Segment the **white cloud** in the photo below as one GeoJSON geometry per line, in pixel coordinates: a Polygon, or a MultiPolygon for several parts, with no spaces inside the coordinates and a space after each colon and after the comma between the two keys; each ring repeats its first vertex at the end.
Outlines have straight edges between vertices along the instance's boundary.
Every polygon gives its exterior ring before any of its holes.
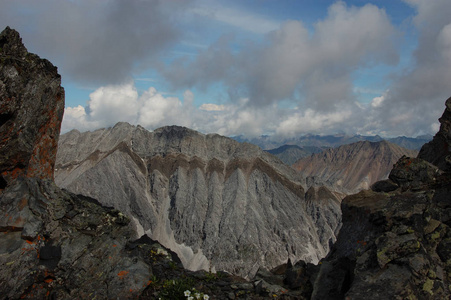
{"type": "Polygon", "coordinates": [[[375,97],[372,99],[371,104],[372,107],[375,108],[382,106],[383,103],[386,99],[387,95],[389,92],[390,91],[385,91],[381,96],[375,97]]]}
{"type": "Polygon", "coordinates": [[[189,10],[188,11],[196,15],[209,18],[250,32],[260,34],[264,34],[276,29],[279,25],[279,23],[267,17],[243,10],[242,8],[236,8],[229,5],[224,6],[210,0],[211,1],[205,1],[199,5],[189,10]]]}
{"type": "Polygon", "coordinates": [[[139,107],[138,98],[138,93],[133,83],[130,82],[122,85],[112,85],[99,88],[90,94],[90,101],[88,102],[89,112],[90,110],[89,117],[94,120],[101,122],[108,122],[111,120],[119,120],[132,123],[136,123],[136,113],[139,107]]]}
{"type": "Polygon", "coordinates": [[[327,133],[343,123],[352,115],[352,112],[348,110],[338,111],[326,113],[317,112],[311,109],[308,109],[303,112],[298,112],[289,116],[279,124],[276,130],[277,135],[290,136],[309,133],[327,133]]]}
{"type": "Polygon", "coordinates": [[[225,110],[225,106],[223,105],[219,105],[211,103],[203,103],[199,108],[200,110],[211,111],[223,111],[225,110]]]}
{"type": "Polygon", "coordinates": [[[182,105],[179,99],[174,97],[170,97],[166,98],[157,92],[154,88],[151,88],[145,92],[139,99],[141,107],[135,114],[139,114],[138,123],[139,124],[145,127],[153,127],[163,123],[167,119],[174,119],[180,111],[182,105]]]}
{"type": "Polygon", "coordinates": [[[445,100],[451,95],[451,86],[448,81],[451,76],[451,20],[448,15],[451,10],[451,1],[447,0],[411,0],[405,1],[417,9],[417,15],[413,18],[413,22],[418,32],[418,45],[413,54],[413,63],[409,69],[393,76],[394,81],[390,87],[390,91],[384,96],[384,100],[371,115],[372,120],[380,120],[375,130],[389,132],[393,135],[414,135],[420,132],[428,132],[432,133],[437,120],[443,112],[445,100]]]}
{"type": "Polygon", "coordinates": [[[269,105],[283,100],[300,98],[304,99],[308,107],[317,110],[334,110],[335,106],[355,102],[351,74],[357,68],[378,63],[393,63],[397,61],[394,39],[396,32],[384,10],[369,4],[362,7],[349,7],[343,2],[338,2],[330,7],[327,17],[314,25],[314,30],[311,34],[301,21],[289,21],[270,33],[262,44],[244,44],[238,52],[231,50],[231,41],[223,38],[207,49],[199,52],[198,56],[194,59],[187,57],[180,59],[163,69],[163,74],[176,86],[189,88],[194,86],[203,87],[219,82],[228,87],[232,102],[242,98],[249,98],[249,104],[257,107],[269,105]]]}

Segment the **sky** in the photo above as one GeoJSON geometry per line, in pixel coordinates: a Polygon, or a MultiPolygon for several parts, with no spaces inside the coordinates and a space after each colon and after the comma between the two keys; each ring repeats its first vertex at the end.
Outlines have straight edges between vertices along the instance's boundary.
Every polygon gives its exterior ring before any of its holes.
{"type": "Polygon", "coordinates": [[[63,133],[73,129],[85,131],[113,126],[120,120],[152,130],[167,125],[185,126],[205,133],[217,133],[228,136],[243,135],[249,137],[264,135],[291,137],[309,134],[345,134],[380,135],[386,137],[434,134],[440,129],[438,120],[445,108],[444,104],[451,92],[451,0],[358,0],[340,1],[318,0],[200,0],[0,0],[0,30],[7,26],[18,30],[28,50],[51,61],[58,69],[66,95],[66,106],[62,126],[63,133]]]}

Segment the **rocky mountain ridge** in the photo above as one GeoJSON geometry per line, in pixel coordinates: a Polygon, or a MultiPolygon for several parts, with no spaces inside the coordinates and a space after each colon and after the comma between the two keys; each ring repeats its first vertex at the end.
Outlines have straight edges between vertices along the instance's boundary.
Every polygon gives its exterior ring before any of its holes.
{"type": "Polygon", "coordinates": [[[272,150],[285,145],[295,145],[301,147],[335,148],[343,145],[355,143],[360,141],[379,142],[384,140],[408,149],[419,151],[424,144],[432,140],[433,135],[423,135],[415,137],[408,137],[402,136],[391,138],[384,138],[377,135],[373,136],[337,134],[333,135],[324,135],[306,134],[308,135],[290,138],[286,138],[274,136],[263,136],[251,138],[247,138],[243,136],[235,136],[234,139],[240,142],[248,142],[257,145],[265,150],[272,150]]]}
{"type": "Polygon", "coordinates": [[[214,268],[251,278],[261,266],[270,269],[289,259],[296,261],[300,259],[315,262],[325,255],[340,226],[339,199],[331,193],[325,198],[311,196],[311,201],[305,201],[306,193],[302,186],[302,179],[296,172],[276,158],[254,145],[238,142],[215,134],[205,135],[183,127],[174,126],[164,127],[150,132],[141,127],[119,122],[112,128],[83,133],[74,130],[61,136],[56,165],[55,179],[57,184],[73,192],[95,198],[105,205],[112,206],[131,216],[140,234],[146,234],[177,253],[186,267],[193,270],[214,268]]]}
{"type": "Polygon", "coordinates": [[[374,142],[363,141],[345,145],[335,148],[327,149],[322,152],[300,159],[291,166],[306,178],[308,186],[318,184],[326,185],[329,189],[349,195],[368,188],[377,181],[387,178],[394,164],[404,155],[411,157],[415,157],[418,152],[406,149],[386,141],[374,142]]]}

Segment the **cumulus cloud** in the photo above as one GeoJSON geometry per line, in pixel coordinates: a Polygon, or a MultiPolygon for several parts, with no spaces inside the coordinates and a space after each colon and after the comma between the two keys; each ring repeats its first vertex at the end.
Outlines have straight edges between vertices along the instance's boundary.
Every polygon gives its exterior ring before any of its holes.
{"type": "Polygon", "coordinates": [[[423,0],[405,0],[417,10],[417,14],[412,21],[418,31],[418,45],[413,54],[413,63],[408,70],[404,70],[401,74],[395,75],[389,92],[384,95],[384,100],[372,113],[372,118],[381,120],[376,129],[383,132],[389,132],[393,135],[401,134],[414,136],[418,134],[433,133],[438,126],[438,118],[444,110],[444,102],[451,94],[451,86],[448,81],[451,76],[451,20],[448,13],[451,9],[451,2],[446,0],[437,0],[433,1],[423,0]]]}
{"type": "Polygon", "coordinates": [[[339,111],[324,113],[319,113],[311,109],[308,109],[302,112],[296,112],[289,116],[279,124],[276,130],[276,134],[284,136],[293,136],[308,133],[326,133],[331,132],[331,130],[339,124],[343,123],[352,115],[351,111],[339,111]]]}
{"type": "Polygon", "coordinates": [[[0,0],[0,24],[4,27],[8,25],[20,31],[26,43],[33,46],[30,50],[36,53],[46,53],[49,59],[59,67],[60,71],[70,78],[86,84],[109,84],[121,82],[135,69],[147,66],[163,50],[178,38],[179,32],[174,24],[174,19],[179,11],[184,9],[187,2],[175,0],[167,1],[150,0],[146,1],[128,1],[124,0],[92,1],[87,0],[77,1],[30,0],[18,1],[0,0]]]}
{"type": "Polygon", "coordinates": [[[193,95],[190,91],[185,91],[183,102],[175,97],[165,97],[154,88],[152,87],[140,95],[139,95],[133,82],[124,84],[104,86],[99,88],[92,93],[86,107],[79,106],[75,107],[66,107],[61,130],[64,132],[74,128],[81,130],[93,130],[102,127],[109,127],[121,121],[133,124],[139,124],[145,127],[152,129],[163,126],[176,124],[189,127],[192,125],[191,118],[193,95]]]}
{"type": "Polygon", "coordinates": [[[152,87],[140,95],[132,82],[126,84],[105,86],[98,89],[92,93],[86,107],[79,106],[66,108],[62,126],[62,133],[74,128],[83,131],[112,126],[121,120],[134,124],[138,124],[150,130],[169,125],[176,125],[185,126],[206,133],[216,133],[228,136],[240,135],[255,136],[274,133],[285,136],[309,133],[333,133],[338,126],[348,121],[350,115],[354,113],[349,108],[334,112],[320,113],[310,109],[303,112],[298,109],[294,110],[288,110],[280,109],[275,105],[256,108],[248,105],[249,99],[244,97],[238,101],[224,105],[210,104],[204,104],[199,107],[193,106],[195,94],[188,90],[183,94],[183,100],[176,97],[165,96],[152,87]]]}
{"type": "Polygon", "coordinates": [[[207,1],[200,1],[200,4],[189,10],[193,14],[215,20],[254,33],[263,34],[276,29],[278,27],[278,23],[271,20],[263,16],[232,7],[230,5],[226,7],[216,2],[216,1],[209,0],[207,1]]]}
{"type": "Polygon", "coordinates": [[[199,109],[207,111],[221,111],[225,110],[225,106],[223,105],[219,105],[211,103],[203,103],[199,108],[199,109]]]}
{"type": "Polygon", "coordinates": [[[262,44],[249,44],[235,54],[230,47],[231,41],[223,38],[210,48],[200,52],[196,59],[184,58],[163,69],[163,74],[176,86],[201,86],[206,83],[223,82],[228,86],[233,100],[249,97],[249,104],[254,106],[269,105],[287,99],[303,100],[309,108],[317,110],[330,110],[341,104],[354,102],[351,75],[356,68],[380,62],[393,64],[398,60],[393,41],[396,32],[384,10],[370,4],[360,7],[349,7],[343,2],[337,2],[330,7],[326,18],[314,25],[314,31],[310,32],[300,21],[289,21],[267,35],[266,41],[262,44]]]}

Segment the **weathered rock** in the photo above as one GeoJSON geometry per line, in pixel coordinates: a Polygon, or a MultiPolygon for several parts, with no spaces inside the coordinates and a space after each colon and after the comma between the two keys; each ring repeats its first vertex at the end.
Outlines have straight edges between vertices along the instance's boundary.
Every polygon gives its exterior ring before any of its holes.
{"type": "Polygon", "coordinates": [[[385,179],[387,180],[381,180],[374,183],[371,187],[372,190],[376,192],[390,192],[394,191],[400,187],[390,179],[385,179]]]}
{"type": "Polygon", "coordinates": [[[44,179],[53,179],[54,165],[56,156],[58,139],[64,108],[64,89],[60,86],[61,80],[56,68],[48,61],[28,52],[24,46],[18,33],[8,27],[0,34],[0,153],[0,188],[4,188],[8,182],[20,176],[26,176],[44,179]]]}
{"type": "Polygon", "coordinates": [[[67,299],[95,297],[103,299],[116,297],[123,298],[139,295],[147,286],[152,270],[142,257],[132,257],[125,248],[126,241],[135,234],[127,218],[117,211],[103,207],[95,200],[77,196],[61,190],[53,183],[53,175],[59,131],[64,108],[64,93],[57,70],[50,62],[28,53],[16,31],[6,28],[0,35],[0,111],[1,115],[0,134],[0,167],[3,183],[0,190],[0,264],[0,296],[6,299],[26,298],[30,299],[45,298],[67,299]]]}
{"type": "Polygon", "coordinates": [[[431,163],[435,165],[444,171],[451,171],[451,97],[445,102],[446,108],[442,116],[439,120],[441,124],[440,129],[434,137],[433,140],[423,146],[419,153],[418,157],[431,163]]]}
{"type": "Polygon", "coordinates": [[[434,183],[436,179],[442,172],[435,166],[419,158],[413,158],[402,156],[394,166],[391,172],[390,171],[389,179],[393,182],[405,189],[411,188],[416,189],[420,189],[424,185],[430,185],[434,183]]]}
{"type": "Polygon", "coordinates": [[[231,273],[252,278],[260,266],[270,269],[291,259],[295,261],[302,259],[315,263],[326,254],[340,226],[340,203],[337,197],[325,189],[312,189],[307,199],[298,174],[275,157],[252,145],[214,134],[205,135],[183,127],[174,126],[164,127],[150,132],[141,127],[119,122],[112,128],[83,133],[72,131],[61,136],[57,159],[56,184],[69,190],[98,199],[105,205],[114,206],[132,218],[141,234],[145,233],[177,253],[186,267],[193,270],[202,269],[224,270],[231,273]]]}

